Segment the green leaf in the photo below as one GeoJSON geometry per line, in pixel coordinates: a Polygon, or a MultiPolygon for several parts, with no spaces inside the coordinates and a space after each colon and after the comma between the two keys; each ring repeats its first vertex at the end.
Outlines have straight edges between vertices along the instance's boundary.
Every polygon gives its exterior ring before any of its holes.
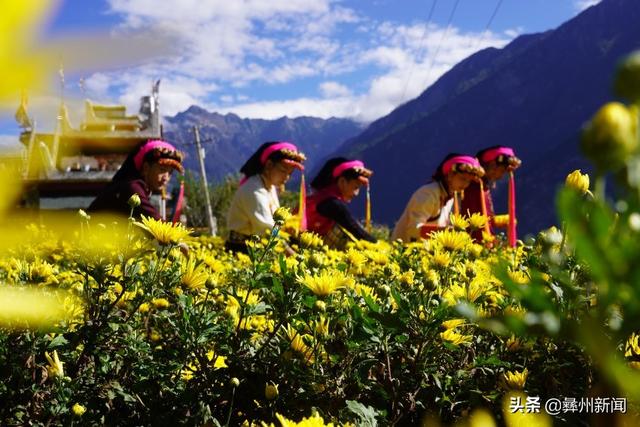
{"type": "Polygon", "coordinates": [[[372,407],[366,406],[359,402],[347,400],[346,404],[349,411],[356,415],[358,418],[357,426],[361,427],[377,427],[377,418],[378,412],[372,407]]]}
{"type": "Polygon", "coordinates": [[[48,346],[48,348],[54,348],[62,346],[68,344],[68,342],[63,335],[57,335],[56,337],[52,339],[48,346]]]}

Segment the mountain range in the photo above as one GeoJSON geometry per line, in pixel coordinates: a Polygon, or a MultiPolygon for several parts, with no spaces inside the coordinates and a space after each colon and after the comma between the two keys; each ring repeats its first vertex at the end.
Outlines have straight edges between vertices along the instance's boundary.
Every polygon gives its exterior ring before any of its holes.
{"type": "Polygon", "coordinates": [[[206,152],[205,165],[208,178],[212,182],[220,180],[229,174],[237,173],[240,167],[263,142],[281,140],[294,142],[308,158],[306,167],[312,169],[316,166],[315,162],[325,157],[347,139],[356,135],[362,130],[362,125],[351,120],[335,118],[325,119],[310,117],[289,118],[285,117],[274,120],[252,119],[244,119],[234,114],[223,115],[209,111],[197,106],[192,106],[186,110],[172,117],[164,117],[164,135],[186,153],[185,163],[187,168],[199,171],[198,161],[194,141],[193,126],[199,126],[200,137],[206,152]]]}
{"type": "MultiPolygon", "coordinates": [[[[498,144],[512,146],[524,163],[516,174],[519,233],[534,232],[556,223],[554,195],[570,171],[579,168],[589,171],[590,167],[579,151],[580,129],[600,106],[613,98],[611,88],[616,65],[621,58],[640,47],[640,0],[603,0],[555,29],[541,33],[520,36],[501,49],[489,48],[475,53],[452,68],[418,97],[372,123],[361,133],[347,141],[335,152],[361,159],[375,171],[371,184],[373,219],[391,225],[397,220],[413,191],[428,181],[442,158],[450,152],[475,154],[481,148],[498,144]]],[[[500,182],[494,192],[494,203],[499,213],[506,213],[506,182],[500,182]]],[[[361,214],[364,203],[356,202],[353,207],[361,214]]]]}

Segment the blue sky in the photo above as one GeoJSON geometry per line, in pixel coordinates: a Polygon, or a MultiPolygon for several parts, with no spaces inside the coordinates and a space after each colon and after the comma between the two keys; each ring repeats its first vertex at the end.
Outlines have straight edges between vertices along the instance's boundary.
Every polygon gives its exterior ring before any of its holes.
{"type": "MultiPolygon", "coordinates": [[[[553,29],[598,0],[183,0],[176,2],[157,0],[66,0],[59,3],[41,32],[44,43],[63,38],[94,38],[101,33],[102,42],[93,47],[84,67],[77,67],[74,59],[65,64],[65,98],[70,106],[72,119],[79,119],[83,98],[87,97],[100,102],[123,103],[136,112],[139,97],[149,93],[152,81],[161,79],[160,95],[161,113],[172,116],[195,103],[211,111],[236,113],[242,117],[269,118],[289,116],[349,117],[362,122],[369,122],[388,113],[398,105],[415,97],[455,64],[480,48],[503,46],[519,35],[553,29]],[[108,43],[109,38],[134,39],[140,43],[108,43]],[[152,54],[142,60],[132,61],[141,50],[152,54]],[[84,90],[79,85],[80,77],[84,82],[84,90]]],[[[46,127],[54,113],[46,113],[60,98],[54,87],[47,91],[29,96],[32,113],[46,127]]],[[[10,114],[3,110],[0,119],[0,142],[5,142],[18,132],[10,114]]]]}

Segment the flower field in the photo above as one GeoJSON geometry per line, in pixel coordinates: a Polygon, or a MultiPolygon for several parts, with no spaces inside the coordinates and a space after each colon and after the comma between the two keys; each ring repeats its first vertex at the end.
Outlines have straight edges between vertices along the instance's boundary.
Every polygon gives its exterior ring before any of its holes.
{"type": "MultiPolygon", "coordinates": [[[[220,238],[192,237],[186,228],[146,219],[139,223],[82,215],[54,226],[31,225],[6,235],[15,243],[3,249],[0,272],[4,285],[0,299],[9,309],[1,320],[0,350],[2,417],[5,424],[59,425],[116,423],[137,424],[244,425],[388,425],[419,425],[427,420],[476,420],[490,412],[497,421],[512,414],[500,411],[505,398],[519,392],[542,397],[602,395],[629,398],[631,412],[638,395],[635,369],[640,361],[637,327],[637,268],[632,261],[640,248],[635,214],[613,216],[599,200],[584,196],[574,173],[559,196],[568,237],[554,227],[512,249],[499,239],[489,248],[473,242],[466,231],[483,225],[482,218],[453,218],[454,228],[436,233],[430,240],[406,245],[396,242],[360,243],[343,252],[328,249],[316,235],[302,233],[294,256],[286,256],[278,226],[263,238],[253,241],[249,255],[225,253],[220,238]],[[582,254],[602,258],[599,264],[580,259],[582,254]],[[580,216],[589,214],[591,221],[580,224],[580,216]],[[606,230],[607,247],[599,246],[606,230]]],[[[586,414],[566,414],[555,419],[572,423],[586,419],[586,414]]],[[[551,423],[549,416],[527,414],[547,426],[551,423]]]]}

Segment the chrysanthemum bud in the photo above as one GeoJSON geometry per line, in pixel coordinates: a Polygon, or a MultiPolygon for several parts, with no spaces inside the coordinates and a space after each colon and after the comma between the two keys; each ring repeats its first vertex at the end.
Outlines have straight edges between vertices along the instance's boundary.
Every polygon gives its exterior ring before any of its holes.
{"type": "Polygon", "coordinates": [[[230,385],[235,388],[237,388],[240,384],[240,380],[238,378],[234,377],[230,379],[230,385]]]}
{"type": "Polygon", "coordinates": [[[601,107],[584,130],[582,140],[582,150],[596,165],[602,171],[610,170],[615,171],[622,167],[630,154],[637,150],[638,142],[637,124],[638,120],[638,108],[633,106],[629,107],[617,102],[610,102],[601,107]]]}
{"type": "Polygon", "coordinates": [[[278,387],[279,386],[271,382],[266,384],[265,389],[265,398],[270,401],[277,399],[279,395],[278,387]]]}
{"type": "Polygon", "coordinates": [[[273,217],[275,222],[283,223],[287,221],[291,216],[291,214],[288,208],[284,207],[280,207],[274,212],[273,217]]]}
{"type": "Polygon", "coordinates": [[[128,205],[132,208],[136,208],[136,207],[140,206],[141,202],[140,196],[136,193],[131,196],[128,201],[128,205]]]}
{"type": "Polygon", "coordinates": [[[314,305],[315,310],[319,312],[326,312],[326,304],[325,302],[321,300],[317,300],[314,305]]]}
{"type": "Polygon", "coordinates": [[[585,194],[589,192],[590,179],[588,174],[582,174],[580,169],[575,170],[566,177],[565,183],[568,188],[572,188],[580,193],[585,194]]]}

